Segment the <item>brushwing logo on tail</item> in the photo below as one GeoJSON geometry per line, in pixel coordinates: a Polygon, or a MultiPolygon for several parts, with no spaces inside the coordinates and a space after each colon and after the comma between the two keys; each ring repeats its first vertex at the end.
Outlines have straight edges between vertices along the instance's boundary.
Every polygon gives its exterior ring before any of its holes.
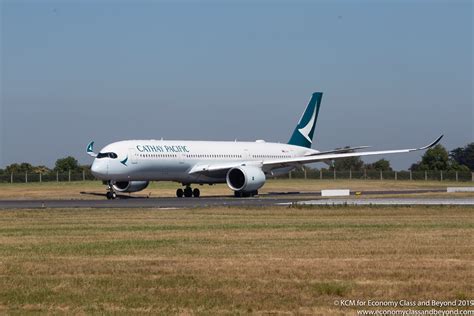
{"type": "Polygon", "coordinates": [[[316,115],[317,108],[315,107],[313,111],[312,117],[305,127],[298,129],[298,130],[301,134],[304,137],[311,143],[312,143],[312,139],[309,137],[309,133],[310,133],[313,127],[316,115]]]}
{"type": "Polygon", "coordinates": [[[302,147],[311,148],[313,141],[313,137],[318,116],[322,96],[322,92],[314,92],[304,112],[292,134],[288,143],[288,144],[302,147]]]}

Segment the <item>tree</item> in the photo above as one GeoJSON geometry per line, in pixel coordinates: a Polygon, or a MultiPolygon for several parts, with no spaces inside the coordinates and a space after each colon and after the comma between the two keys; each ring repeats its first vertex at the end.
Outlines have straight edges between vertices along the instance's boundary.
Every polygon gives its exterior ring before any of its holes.
{"type": "Polygon", "coordinates": [[[347,170],[360,171],[363,167],[364,164],[360,157],[349,157],[347,158],[343,158],[334,160],[334,162],[332,168],[338,170],[342,170],[346,171],[347,170]]]}
{"type": "Polygon", "coordinates": [[[33,167],[31,164],[27,163],[23,162],[25,163],[17,164],[19,163],[14,163],[6,167],[5,171],[8,173],[17,173],[32,172],[33,168],[33,167]]]}
{"type": "Polygon", "coordinates": [[[451,159],[458,163],[459,165],[463,165],[467,167],[472,171],[474,171],[474,141],[473,143],[467,144],[464,148],[460,147],[456,148],[451,151],[449,155],[451,159]]]}
{"type": "Polygon", "coordinates": [[[384,159],[381,159],[373,163],[367,164],[366,163],[365,168],[369,170],[386,171],[391,171],[393,170],[390,165],[390,163],[388,160],[384,159]]]}
{"type": "Polygon", "coordinates": [[[86,171],[91,169],[91,165],[90,164],[88,165],[81,165],[78,167],[82,170],[85,170],[86,171]]]}
{"type": "Polygon", "coordinates": [[[446,149],[440,144],[435,146],[435,147],[428,149],[422,157],[422,160],[411,165],[410,170],[415,171],[427,171],[431,170],[438,171],[463,171],[468,169],[460,165],[454,160],[450,158],[448,153],[446,149]]]}
{"type": "Polygon", "coordinates": [[[46,174],[52,171],[47,167],[43,165],[39,165],[41,166],[36,166],[33,168],[33,172],[35,173],[42,174],[46,174]]]}
{"type": "Polygon", "coordinates": [[[19,172],[19,168],[20,168],[19,164],[15,163],[13,164],[9,164],[11,165],[6,166],[5,171],[8,173],[14,173],[19,172]]]}
{"type": "Polygon", "coordinates": [[[69,170],[74,171],[78,171],[80,168],[78,162],[74,157],[70,156],[67,157],[59,159],[56,161],[54,170],[60,172],[68,172],[69,170]]]}
{"type": "Polygon", "coordinates": [[[462,165],[458,164],[455,160],[451,159],[450,160],[450,167],[452,167],[448,170],[457,171],[468,172],[471,170],[466,165],[462,165]]]}

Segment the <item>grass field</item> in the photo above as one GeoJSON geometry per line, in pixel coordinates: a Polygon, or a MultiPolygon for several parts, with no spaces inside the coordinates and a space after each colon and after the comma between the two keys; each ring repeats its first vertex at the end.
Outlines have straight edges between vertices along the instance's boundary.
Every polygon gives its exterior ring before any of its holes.
{"type": "MultiPolygon", "coordinates": [[[[474,182],[422,181],[366,180],[306,180],[302,179],[282,180],[271,180],[270,178],[259,192],[263,193],[274,192],[290,192],[294,191],[307,192],[319,191],[323,189],[348,189],[360,191],[365,190],[391,190],[416,189],[445,188],[449,186],[474,186],[474,182]]],[[[20,184],[0,184],[0,199],[103,199],[104,197],[80,194],[81,191],[90,192],[105,193],[107,188],[98,181],[90,181],[80,182],[52,182],[20,184]]],[[[132,195],[139,196],[164,197],[170,197],[175,196],[176,189],[181,186],[180,184],[169,182],[152,182],[148,188],[132,195]]],[[[225,183],[212,186],[195,186],[201,188],[201,196],[233,195],[225,183]]]]}
{"type": "Polygon", "coordinates": [[[315,314],[354,313],[354,308],[333,306],[336,299],[409,300],[435,299],[444,300],[473,298],[474,207],[338,207],[312,208],[271,208],[248,209],[228,208],[177,210],[142,209],[124,210],[75,209],[71,210],[30,210],[2,211],[0,218],[0,313],[35,314],[39,312],[59,313],[156,314],[315,314]]]}

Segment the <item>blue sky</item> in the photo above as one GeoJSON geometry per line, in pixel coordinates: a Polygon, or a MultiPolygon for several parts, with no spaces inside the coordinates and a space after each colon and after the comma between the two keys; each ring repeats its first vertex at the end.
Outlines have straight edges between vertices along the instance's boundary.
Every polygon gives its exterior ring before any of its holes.
{"type": "MultiPolygon", "coordinates": [[[[446,135],[443,143],[449,150],[474,141],[473,86],[473,6],[471,1],[203,1],[160,2],[154,1],[7,1],[1,2],[1,58],[0,167],[16,162],[52,165],[57,158],[73,154],[81,163],[91,163],[84,148],[91,139],[100,147],[117,140],[145,138],[186,139],[287,141],[313,91],[325,92],[313,147],[324,150],[349,145],[372,145],[379,149],[403,148],[423,145],[442,133],[446,135]]],[[[397,169],[407,168],[420,157],[419,153],[387,157],[397,169]]]]}

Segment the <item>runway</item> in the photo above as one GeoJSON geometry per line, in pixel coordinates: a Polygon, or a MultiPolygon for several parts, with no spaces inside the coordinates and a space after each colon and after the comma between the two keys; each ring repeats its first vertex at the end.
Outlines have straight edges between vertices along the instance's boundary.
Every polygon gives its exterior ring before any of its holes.
{"type": "Polygon", "coordinates": [[[294,199],[276,198],[261,198],[257,197],[251,198],[211,197],[195,198],[173,198],[137,198],[127,199],[105,200],[93,200],[89,199],[79,200],[0,200],[0,209],[27,209],[50,208],[168,208],[188,208],[218,206],[237,206],[258,207],[276,205],[279,203],[293,203],[299,200],[294,199]]]}
{"type": "MultiPolygon", "coordinates": [[[[321,199],[317,200],[301,201],[297,202],[297,204],[302,205],[327,205],[325,206],[334,205],[402,205],[469,205],[474,206],[474,198],[451,199],[431,198],[379,198],[375,199],[321,199]]],[[[281,205],[288,205],[292,203],[281,203],[281,205]]]]}
{"type": "Polygon", "coordinates": [[[337,198],[320,198],[320,192],[309,193],[289,192],[274,192],[251,198],[236,198],[229,196],[219,196],[195,198],[177,198],[173,197],[153,198],[140,197],[116,199],[117,200],[96,199],[84,198],[86,199],[56,200],[0,200],[0,209],[31,209],[54,208],[150,208],[177,209],[203,207],[253,207],[276,206],[301,205],[317,205],[321,206],[340,205],[474,205],[474,198],[409,198],[380,197],[374,198],[369,198],[363,195],[378,195],[387,194],[392,195],[399,194],[437,192],[442,192],[438,190],[404,190],[400,191],[370,191],[362,192],[361,196],[355,197],[354,196],[337,198]]]}

